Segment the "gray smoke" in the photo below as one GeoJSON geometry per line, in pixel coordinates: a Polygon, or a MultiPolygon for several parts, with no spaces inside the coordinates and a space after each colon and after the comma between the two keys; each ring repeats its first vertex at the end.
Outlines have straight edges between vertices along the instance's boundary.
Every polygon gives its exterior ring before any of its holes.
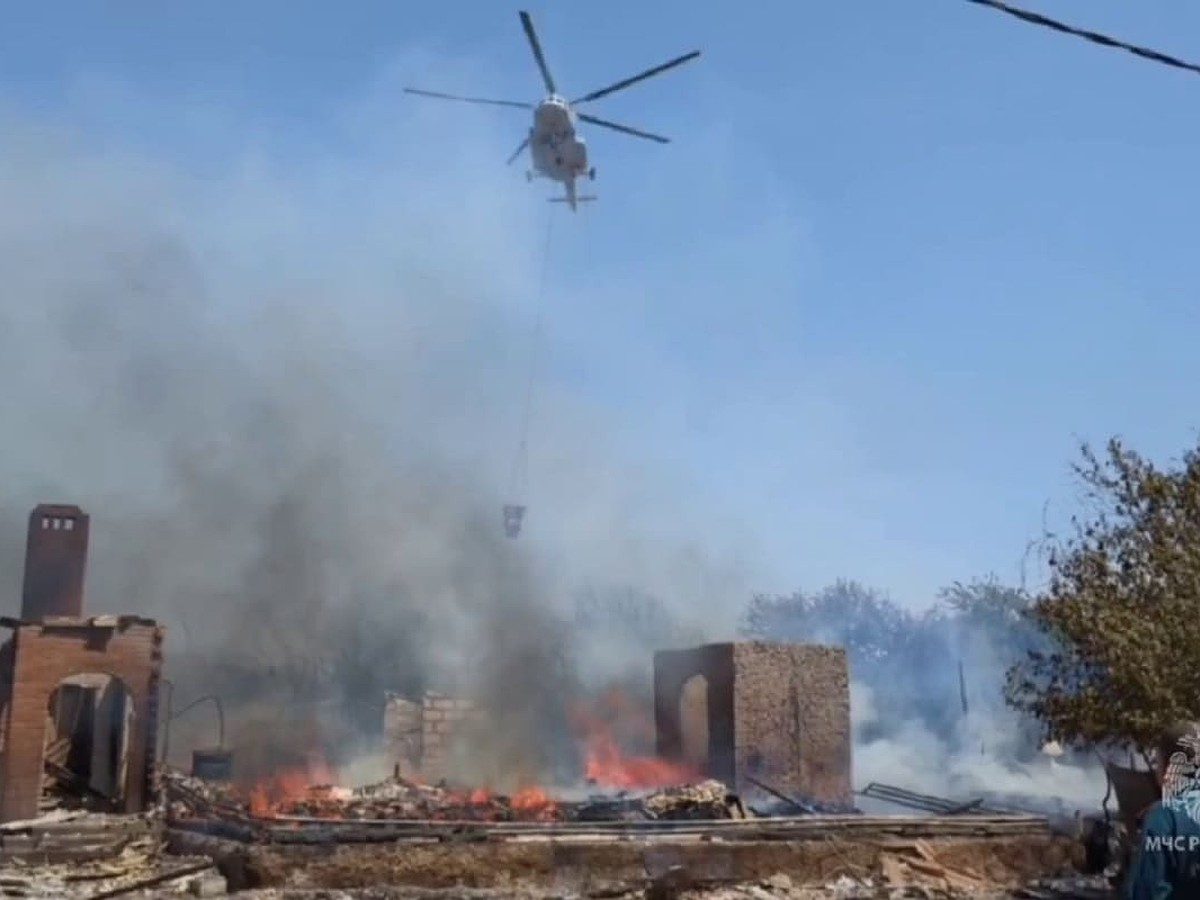
{"type": "Polygon", "coordinates": [[[638,485],[605,457],[603,416],[547,378],[542,388],[533,462],[553,460],[533,499],[534,522],[556,498],[556,533],[512,542],[502,536],[499,517],[522,410],[544,211],[505,179],[486,128],[423,106],[389,128],[322,158],[284,161],[244,150],[232,132],[226,158],[208,159],[194,170],[150,149],[95,149],[70,132],[10,115],[0,151],[0,358],[0,412],[10,424],[0,455],[0,562],[15,612],[26,513],[37,501],[77,502],[94,517],[87,608],[150,614],[169,627],[169,671],[180,702],[214,691],[248,723],[334,706],[364,732],[378,725],[383,691],[435,689],[476,693],[502,725],[489,746],[498,763],[541,766],[570,697],[591,682],[649,662],[650,650],[576,627],[571,597],[597,580],[648,586],[693,618],[711,619],[715,595],[746,596],[739,568],[714,562],[691,541],[645,536],[611,505],[638,485]]]}
{"type": "MultiPolygon", "coordinates": [[[[302,746],[315,719],[329,743],[353,750],[380,721],[384,690],[478,693],[501,725],[481,765],[492,771],[555,765],[572,751],[562,713],[579,693],[614,680],[646,690],[652,650],[730,637],[754,582],[740,554],[715,550],[702,524],[726,520],[700,501],[662,488],[671,481],[661,469],[616,462],[610,415],[547,373],[538,383],[529,465],[529,528],[519,542],[504,539],[499,520],[522,418],[546,224],[541,196],[501,166],[516,123],[430,105],[401,105],[389,82],[378,95],[347,106],[322,145],[303,157],[259,145],[250,128],[187,127],[194,109],[158,110],[138,103],[83,111],[94,121],[152,120],[177,146],[166,153],[10,113],[0,124],[0,415],[8,424],[0,454],[0,570],[16,612],[26,514],[37,501],[77,502],[94,516],[87,608],[152,614],[169,626],[168,665],[179,705],[209,692],[224,697],[236,740],[302,746]]],[[[941,717],[958,702],[954,670],[908,648],[874,678],[856,673],[860,772],[905,785],[939,791],[922,762],[937,758],[976,772],[979,735],[952,735],[941,717]]],[[[740,290],[751,252],[791,258],[797,242],[735,225],[731,270],[740,290]]],[[[599,291],[552,267],[551,311],[598,301],[599,291]]],[[[450,89],[488,82],[485,74],[424,60],[423,76],[450,89]]],[[[175,749],[215,741],[211,721],[199,710],[177,726],[175,749]]],[[[967,675],[976,690],[995,683],[999,673],[983,666],[967,675]]],[[[624,284],[642,291],[642,272],[617,269],[624,284]]],[[[672,289],[692,290],[713,273],[693,271],[691,281],[672,289]]],[[[783,630],[774,637],[838,637],[783,630]]],[[[599,362],[622,366],[617,346],[599,362]]],[[[573,225],[560,216],[556,238],[573,225]]]]}

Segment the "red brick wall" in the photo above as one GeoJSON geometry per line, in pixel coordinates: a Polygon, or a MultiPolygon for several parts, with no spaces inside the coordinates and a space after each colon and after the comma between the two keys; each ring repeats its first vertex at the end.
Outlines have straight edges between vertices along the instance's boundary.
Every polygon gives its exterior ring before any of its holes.
{"type": "Polygon", "coordinates": [[[121,680],[131,695],[133,710],[133,732],[129,737],[128,766],[123,805],[128,813],[142,810],[153,794],[153,774],[157,729],[158,684],[161,670],[164,629],[152,621],[133,617],[108,617],[104,619],[81,620],[76,624],[20,624],[14,628],[11,689],[7,701],[0,789],[0,822],[35,817],[41,790],[46,717],[50,695],[64,678],[90,672],[107,674],[121,680]]]}

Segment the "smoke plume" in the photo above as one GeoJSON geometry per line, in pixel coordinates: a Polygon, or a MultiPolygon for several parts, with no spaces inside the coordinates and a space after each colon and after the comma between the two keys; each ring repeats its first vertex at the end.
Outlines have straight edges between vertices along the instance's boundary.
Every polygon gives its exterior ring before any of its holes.
{"type": "MultiPolygon", "coordinates": [[[[38,501],[77,502],[93,515],[87,609],[151,614],[168,626],[168,668],[178,707],[206,693],[223,697],[234,741],[272,760],[315,739],[353,750],[381,723],[384,691],[476,693],[498,724],[481,772],[557,767],[571,753],[563,712],[581,690],[617,679],[646,689],[652,650],[730,637],[753,586],[745,547],[721,548],[696,523],[725,521],[695,498],[671,492],[666,471],[618,459],[612,415],[546,367],[538,381],[527,491],[513,498],[508,478],[520,432],[541,278],[545,204],[499,165],[513,125],[428,105],[399,106],[390,75],[378,91],[344,109],[317,150],[275,146],[231,111],[224,122],[126,98],[77,117],[94,121],[152,120],[166,135],[150,146],[17,113],[4,116],[0,158],[0,412],[9,425],[0,453],[0,567],[16,612],[26,513],[38,501]],[[530,501],[529,528],[518,542],[502,536],[499,506],[511,499],[530,501]]],[[[981,725],[946,724],[959,692],[953,667],[932,665],[939,651],[907,647],[879,669],[853,647],[859,775],[932,791],[999,785],[975,763],[981,725]]],[[[559,307],[598,302],[598,291],[560,272],[550,294],[559,307]]],[[[464,65],[419,61],[431,84],[487,83],[464,65]]],[[[176,749],[217,740],[200,709],[177,725],[176,749]]],[[[856,643],[844,629],[770,627],[760,636],[856,643]]],[[[967,674],[974,687],[998,686],[1002,668],[979,666],[967,674]]],[[[741,237],[735,261],[776,244],[741,237]]],[[[1003,721],[979,705],[974,723],[1003,721]]],[[[982,741],[1002,756],[1010,753],[990,735],[982,741]]]]}
{"type": "Polygon", "coordinates": [[[534,461],[553,459],[531,505],[532,534],[511,542],[500,531],[500,505],[509,499],[507,480],[522,412],[545,211],[504,178],[485,119],[474,125],[433,107],[416,107],[387,128],[367,129],[376,108],[368,101],[349,109],[341,147],[317,158],[298,159],[244,144],[232,130],[222,154],[202,161],[124,142],[97,148],[96,136],[10,114],[0,152],[0,346],[1,412],[10,424],[1,454],[0,557],[15,612],[26,513],[35,502],[77,502],[94,517],[86,603],[91,612],[141,612],[169,626],[169,672],[179,704],[205,693],[223,697],[234,731],[272,733],[279,745],[294,744],[313,718],[348,723],[347,732],[378,729],[384,690],[468,692],[477,695],[501,726],[488,745],[493,766],[546,766],[569,699],[584,681],[625,667],[631,654],[609,636],[576,628],[571,597],[602,574],[612,584],[649,584],[668,600],[691,589],[681,575],[745,596],[740,568],[697,549],[679,520],[678,538],[642,535],[621,505],[647,477],[606,459],[604,415],[545,375],[541,384],[534,461]],[[535,526],[553,497],[561,535],[551,540],[535,526]]]}

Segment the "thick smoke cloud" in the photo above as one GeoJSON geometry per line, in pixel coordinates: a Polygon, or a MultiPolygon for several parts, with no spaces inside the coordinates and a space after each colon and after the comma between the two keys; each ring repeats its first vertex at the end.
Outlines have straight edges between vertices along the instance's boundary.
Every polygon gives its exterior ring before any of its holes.
{"type": "MultiPolygon", "coordinates": [[[[130,148],[98,150],[73,133],[12,116],[0,154],[0,374],[7,386],[0,408],[10,426],[1,454],[0,562],[15,599],[27,511],[36,501],[78,502],[94,516],[87,604],[92,611],[135,611],[157,616],[170,627],[170,672],[180,702],[211,691],[223,696],[234,723],[334,707],[362,731],[378,726],[383,691],[431,688],[477,693],[502,725],[489,744],[492,768],[541,766],[570,696],[584,679],[614,673],[635,653],[646,666],[650,647],[613,652],[617,642],[574,626],[571,597],[602,574],[613,584],[646,583],[670,599],[684,572],[736,597],[746,595],[739,568],[712,561],[694,542],[641,535],[618,504],[644,478],[605,461],[603,416],[548,378],[542,389],[538,446],[555,463],[542,492],[566,499],[572,552],[555,557],[535,538],[515,543],[502,537],[499,513],[522,400],[542,224],[519,189],[506,185],[486,127],[422,108],[343,155],[305,161],[242,153],[232,132],[227,166],[206,159],[202,176],[171,155],[130,148]],[[426,135],[422,142],[391,140],[404,133],[426,135]]],[[[361,127],[365,107],[348,116],[361,127]]]]}

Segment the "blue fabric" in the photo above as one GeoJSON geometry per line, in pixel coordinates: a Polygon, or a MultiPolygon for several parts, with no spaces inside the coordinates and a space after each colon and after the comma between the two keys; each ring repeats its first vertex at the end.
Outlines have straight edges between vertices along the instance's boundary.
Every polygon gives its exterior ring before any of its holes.
{"type": "Polygon", "coordinates": [[[1125,900],[1200,900],[1200,786],[1182,792],[1168,801],[1155,803],[1147,812],[1126,880],[1124,895],[1125,900]]]}

